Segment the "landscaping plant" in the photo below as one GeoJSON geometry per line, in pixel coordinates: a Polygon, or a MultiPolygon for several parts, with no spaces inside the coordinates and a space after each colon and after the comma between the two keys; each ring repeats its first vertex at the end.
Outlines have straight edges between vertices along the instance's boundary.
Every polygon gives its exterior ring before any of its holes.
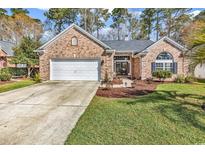
{"type": "Polygon", "coordinates": [[[162,70],[156,70],[158,71],[154,71],[152,74],[152,76],[157,78],[161,81],[163,81],[167,78],[169,78],[173,75],[172,74],[170,71],[162,70]]]}
{"type": "Polygon", "coordinates": [[[175,80],[176,83],[185,83],[185,76],[183,75],[178,75],[175,80]]]}
{"type": "Polygon", "coordinates": [[[185,79],[185,83],[193,83],[195,81],[194,77],[190,76],[186,76],[185,79]]]}
{"type": "Polygon", "coordinates": [[[34,76],[33,81],[34,79],[35,83],[40,83],[41,81],[40,74],[38,73],[37,72],[34,76]]]}
{"type": "Polygon", "coordinates": [[[4,68],[0,69],[0,81],[9,81],[10,80],[12,76],[9,71],[8,68],[4,68]]]}

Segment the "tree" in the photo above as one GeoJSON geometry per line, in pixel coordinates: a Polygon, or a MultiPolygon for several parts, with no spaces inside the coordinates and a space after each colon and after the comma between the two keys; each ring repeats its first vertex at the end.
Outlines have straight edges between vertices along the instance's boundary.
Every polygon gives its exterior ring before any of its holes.
{"type": "Polygon", "coordinates": [[[144,9],[142,12],[141,17],[140,15],[141,19],[141,23],[140,21],[141,29],[141,38],[146,39],[150,39],[150,35],[152,32],[153,27],[152,25],[154,20],[155,10],[156,9],[152,9],[151,8],[147,9],[144,9]]]}
{"type": "MultiPolygon", "coordinates": [[[[95,30],[94,26],[98,24],[96,22],[95,24],[96,17],[95,13],[95,9],[89,8],[82,8],[84,9],[79,9],[80,21],[80,26],[87,31],[92,34],[95,30]]],[[[97,19],[99,21],[100,19],[101,18],[97,19]]]]}
{"type": "Polygon", "coordinates": [[[120,32],[121,28],[121,24],[125,24],[128,18],[128,9],[122,8],[116,8],[112,10],[112,14],[111,14],[113,22],[110,26],[112,28],[117,29],[117,39],[119,40],[121,39],[120,32]]]}
{"type": "Polygon", "coordinates": [[[41,37],[42,31],[42,24],[40,20],[32,18],[27,14],[29,13],[26,9],[22,9],[18,8],[19,9],[11,9],[12,15],[8,15],[6,14],[6,10],[2,9],[0,11],[0,34],[1,32],[0,39],[2,40],[6,40],[18,44],[23,37],[33,37],[34,39],[38,39],[41,37]]]}
{"type": "Polygon", "coordinates": [[[103,28],[104,26],[105,28],[105,22],[109,19],[110,15],[111,14],[107,11],[110,11],[107,9],[98,8],[94,9],[94,20],[95,20],[94,24],[95,28],[96,26],[97,38],[99,38],[99,30],[103,28]]]}
{"type": "Polygon", "coordinates": [[[16,64],[26,64],[27,71],[27,75],[29,78],[31,74],[36,65],[38,65],[38,57],[37,52],[34,52],[34,50],[38,48],[40,46],[40,42],[33,39],[29,37],[23,37],[19,45],[18,46],[14,48],[15,53],[11,60],[11,63],[16,64]]]}
{"type": "Polygon", "coordinates": [[[12,15],[21,14],[29,14],[29,11],[27,9],[19,8],[13,8],[11,9],[12,15]]]}
{"type": "Polygon", "coordinates": [[[9,24],[8,17],[10,16],[7,15],[7,11],[4,9],[0,8],[0,32],[1,36],[0,34],[0,40],[5,40],[9,38],[9,34],[7,28],[9,24]]]}
{"type": "Polygon", "coordinates": [[[190,57],[192,62],[190,66],[191,66],[192,70],[193,71],[196,65],[199,64],[205,63],[205,22],[204,20],[199,18],[200,19],[195,20],[184,28],[182,32],[183,40],[187,46],[190,50],[188,54],[190,57]]]}
{"type": "Polygon", "coordinates": [[[197,16],[195,16],[194,20],[200,20],[205,21],[205,10],[201,11],[197,16]]]}
{"type": "Polygon", "coordinates": [[[162,9],[162,18],[164,21],[164,26],[165,28],[163,33],[162,34],[162,35],[166,35],[175,39],[176,41],[179,40],[179,35],[178,33],[183,26],[190,20],[189,15],[187,14],[190,10],[191,9],[181,8],[175,8],[171,9],[162,9]]]}
{"type": "Polygon", "coordinates": [[[0,9],[0,16],[2,16],[6,15],[7,11],[5,9],[1,8],[0,9]]]}
{"type": "Polygon", "coordinates": [[[53,27],[56,32],[56,34],[60,33],[64,28],[65,30],[65,27],[70,25],[72,23],[76,22],[77,16],[77,11],[76,9],[66,8],[52,8],[50,9],[46,12],[44,14],[47,18],[48,19],[47,22],[49,21],[54,25],[53,27]]]}
{"type": "Polygon", "coordinates": [[[160,40],[159,39],[159,36],[161,32],[162,28],[162,20],[163,22],[162,18],[163,20],[162,15],[162,9],[157,8],[156,10],[155,8],[155,15],[154,19],[155,23],[154,25],[154,29],[156,32],[156,41],[160,40]]]}
{"type": "Polygon", "coordinates": [[[129,13],[128,18],[128,27],[131,37],[132,40],[137,39],[138,35],[137,33],[139,29],[138,30],[139,23],[135,14],[131,13],[129,13]]]}
{"type": "Polygon", "coordinates": [[[17,45],[18,44],[19,44],[22,38],[25,37],[30,37],[36,39],[36,40],[40,38],[43,30],[42,29],[42,24],[40,20],[32,18],[28,15],[23,12],[20,12],[16,13],[10,17],[11,25],[11,29],[13,33],[12,35],[13,39],[17,45]]]}

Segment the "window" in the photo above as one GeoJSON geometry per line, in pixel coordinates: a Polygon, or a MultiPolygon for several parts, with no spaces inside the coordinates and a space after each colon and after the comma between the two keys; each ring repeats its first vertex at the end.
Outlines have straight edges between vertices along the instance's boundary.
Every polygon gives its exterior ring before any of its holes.
{"type": "Polygon", "coordinates": [[[167,52],[163,52],[161,53],[157,56],[156,60],[173,60],[173,58],[171,54],[167,52]]]}
{"type": "Polygon", "coordinates": [[[130,56],[114,56],[114,60],[130,60],[130,56]]]}
{"type": "Polygon", "coordinates": [[[71,44],[73,46],[77,46],[78,45],[78,41],[77,37],[72,37],[71,44]]]}
{"type": "Polygon", "coordinates": [[[155,66],[156,68],[154,69],[159,70],[163,70],[163,63],[156,63],[155,66]]]}
{"type": "MultiPolygon", "coordinates": [[[[174,61],[173,57],[170,53],[166,52],[164,52],[160,53],[157,57],[155,62],[155,66],[154,70],[165,70],[170,71],[174,73],[176,69],[176,68],[175,68],[174,67],[174,61]]],[[[176,65],[175,67],[178,67],[176,65]]]]}

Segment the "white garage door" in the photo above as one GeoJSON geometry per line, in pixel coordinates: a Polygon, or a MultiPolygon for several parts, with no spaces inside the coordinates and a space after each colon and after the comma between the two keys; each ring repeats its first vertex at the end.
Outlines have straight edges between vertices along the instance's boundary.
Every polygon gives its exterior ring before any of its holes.
{"type": "Polygon", "coordinates": [[[99,61],[97,60],[51,60],[51,64],[50,79],[53,80],[91,80],[98,81],[99,79],[99,61]]]}

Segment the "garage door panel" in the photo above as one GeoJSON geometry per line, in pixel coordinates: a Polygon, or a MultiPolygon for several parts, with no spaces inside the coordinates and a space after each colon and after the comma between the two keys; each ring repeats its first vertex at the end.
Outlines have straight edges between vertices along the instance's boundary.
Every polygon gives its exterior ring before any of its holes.
{"type": "Polygon", "coordinates": [[[51,61],[51,80],[95,80],[95,81],[99,80],[99,61],[97,60],[53,60],[55,61],[51,61]]]}

